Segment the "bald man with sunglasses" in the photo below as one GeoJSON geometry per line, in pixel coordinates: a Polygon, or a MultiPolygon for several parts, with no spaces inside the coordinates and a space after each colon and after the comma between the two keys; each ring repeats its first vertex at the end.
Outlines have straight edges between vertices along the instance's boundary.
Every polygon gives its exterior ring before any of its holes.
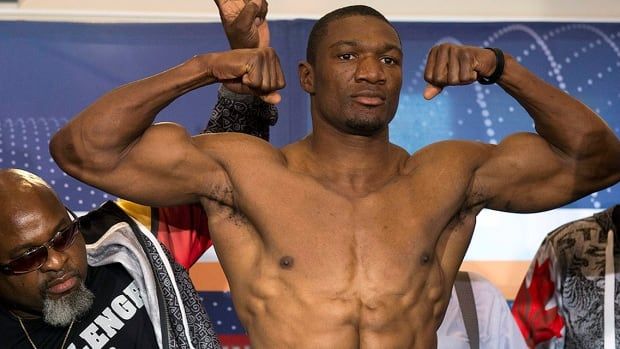
{"type": "Polygon", "coordinates": [[[184,268],[177,264],[148,231],[134,222],[117,206],[110,202],[80,218],[63,206],[55,193],[41,178],[22,170],[0,170],[0,280],[0,326],[3,331],[1,348],[219,348],[219,344],[206,314],[184,268]]]}
{"type": "Polygon", "coordinates": [[[47,322],[55,326],[68,325],[67,320],[83,313],[89,309],[93,301],[93,293],[84,287],[87,271],[85,247],[83,238],[79,236],[76,215],[63,206],[49,187],[40,179],[26,172],[17,170],[3,170],[0,174],[0,227],[0,239],[0,269],[1,273],[0,292],[5,310],[18,319],[28,316],[29,309],[41,309],[47,322]],[[44,276],[46,272],[56,269],[61,271],[44,276]],[[70,296],[61,301],[64,295],[70,296]],[[40,273],[31,273],[39,269],[40,273]]]}

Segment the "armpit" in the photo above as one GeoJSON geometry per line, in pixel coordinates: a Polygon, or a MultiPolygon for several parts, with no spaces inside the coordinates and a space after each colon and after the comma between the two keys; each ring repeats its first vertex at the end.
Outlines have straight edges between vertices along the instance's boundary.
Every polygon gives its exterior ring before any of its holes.
{"type": "Polygon", "coordinates": [[[208,189],[206,193],[206,198],[214,203],[232,208],[234,208],[234,201],[233,188],[228,182],[227,184],[215,184],[210,186],[212,187],[208,189]]]}

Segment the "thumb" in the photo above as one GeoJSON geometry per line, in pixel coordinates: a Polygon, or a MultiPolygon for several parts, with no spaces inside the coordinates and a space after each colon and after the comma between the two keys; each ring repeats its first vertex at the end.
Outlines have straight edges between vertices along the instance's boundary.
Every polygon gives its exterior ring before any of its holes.
{"type": "Polygon", "coordinates": [[[258,12],[256,16],[260,18],[262,20],[264,20],[267,14],[268,10],[268,5],[266,0],[251,0],[251,2],[255,4],[258,8],[258,12]]]}
{"type": "Polygon", "coordinates": [[[280,102],[282,98],[279,92],[272,92],[266,95],[259,96],[260,99],[267,103],[274,105],[280,103],[280,102]]]}
{"type": "Polygon", "coordinates": [[[235,21],[238,26],[247,30],[251,28],[254,23],[255,19],[259,17],[258,15],[260,10],[260,6],[253,1],[249,1],[240,12],[235,21]]]}
{"type": "Polygon", "coordinates": [[[435,86],[431,84],[427,84],[427,85],[423,93],[424,99],[429,100],[440,94],[443,89],[442,87],[435,86]]]}

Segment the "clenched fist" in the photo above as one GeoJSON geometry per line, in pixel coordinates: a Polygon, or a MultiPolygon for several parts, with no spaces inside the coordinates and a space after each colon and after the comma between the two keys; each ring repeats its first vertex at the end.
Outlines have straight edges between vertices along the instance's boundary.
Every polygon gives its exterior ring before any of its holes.
{"type": "Polygon", "coordinates": [[[278,56],[272,48],[266,48],[233,50],[225,52],[220,52],[207,54],[208,58],[208,62],[207,67],[210,77],[220,82],[227,84],[244,93],[256,95],[268,103],[275,104],[280,102],[281,96],[277,91],[285,86],[285,81],[278,56]]]}
{"type": "Polygon", "coordinates": [[[429,53],[425,70],[424,77],[428,84],[424,91],[424,98],[431,99],[440,93],[445,86],[464,85],[474,83],[480,76],[485,77],[489,76],[494,72],[496,65],[496,57],[492,50],[477,47],[448,44],[442,44],[432,48],[429,53]]]}

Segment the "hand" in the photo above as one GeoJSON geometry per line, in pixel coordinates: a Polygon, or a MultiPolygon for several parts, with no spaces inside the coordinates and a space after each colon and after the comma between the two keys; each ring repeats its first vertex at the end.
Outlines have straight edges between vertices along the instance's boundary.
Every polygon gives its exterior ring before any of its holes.
{"type": "Polygon", "coordinates": [[[285,86],[285,81],[283,72],[282,72],[279,59],[274,49],[268,47],[266,48],[233,50],[225,52],[208,54],[210,58],[209,65],[211,76],[217,80],[245,94],[252,94],[257,96],[266,102],[272,104],[278,104],[281,100],[281,96],[277,91],[285,86]]]}
{"type": "Polygon", "coordinates": [[[266,0],[214,0],[218,8],[224,29],[232,49],[247,48],[255,48],[268,47],[270,39],[268,25],[265,17],[267,12],[267,4],[266,0]]]}
{"type": "Polygon", "coordinates": [[[479,76],[489,77],[494,71],[496,62],[495,54],[490,50],[482,48],[449,44],[442,44],[432,48],[429,53],[425,70],[424,77],[428,84],[424,91],[423,95],[425,99],[430,100],[440,93],[445,86],[464,85],[473,83],[477,80],[479,76]]]}

